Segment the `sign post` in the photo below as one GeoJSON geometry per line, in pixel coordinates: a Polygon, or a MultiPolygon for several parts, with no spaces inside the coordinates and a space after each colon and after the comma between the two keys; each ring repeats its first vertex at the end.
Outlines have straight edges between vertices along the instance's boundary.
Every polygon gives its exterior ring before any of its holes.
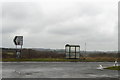
{"type": "Polygon", "coordinates": [[[16,46],[16,52],[17,57],[15,58],[20,58],[21,56],[22,50],[23,40],[23,36],[15,36],[14,40],[13,40],[16,46]],[[17,47],[19,44],[21,47],[20,51],[17,47]]]}

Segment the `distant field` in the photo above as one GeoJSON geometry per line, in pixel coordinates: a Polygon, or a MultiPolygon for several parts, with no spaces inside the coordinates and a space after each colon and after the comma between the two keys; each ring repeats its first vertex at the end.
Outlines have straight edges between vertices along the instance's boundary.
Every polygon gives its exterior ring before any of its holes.
{"type": "MultiPolygon", "coordinates": [[[[2,55],[2,61],[46,61],[50,62],[52,61],[63,62],[67,62],[65,61],[70,62],[105,62],[103,61],[112,62],[114,61],[118,58],[119,54],[118,56],[117,52],[96,52],[96,51],[84,53],[84,51],[80,51],[80,59],[68,59],[64,58],[66,57],[65,51],[63,50],[47,50],[41,51],[43,50],[28,49],[23,49],[21,55],[22,59],[16,59],[16,49],[8,48],[2,48],[2,53],[0,55],[2,55]]],[[[118,61],[120,61],[119,59],[118,61]]]]}

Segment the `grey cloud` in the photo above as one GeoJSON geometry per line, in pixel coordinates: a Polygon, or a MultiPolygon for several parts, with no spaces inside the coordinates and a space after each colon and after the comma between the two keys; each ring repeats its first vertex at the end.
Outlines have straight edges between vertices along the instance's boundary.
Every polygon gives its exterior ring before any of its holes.
{"type": "Polygon", "coordinates": [[[14,27],[12,26],[13,27],[8,26],[7,28],[3,28],[2,30],[2,34],[9,34],[15,32],[17,30],[18,30],[20,29],[15,26],[14,27]]]}
{"type": "MultiPolygon", "coordinates": [[[[22,28],[26,29],[27,28],[31,28],[31,30],[38,27],[42,25],[41,22],[42,24],[42,13],[40,13],[37,9],[35,5],[34,4],[34,8],[32,3],[26,3],[22,2],[24,3],[20,2],[21,3],[17,2],[17,3],[12,2],[10,3],[4,3],[2,7],[2,15],[3,13],[2,17],[3,21],[2,20],[3,24],[3,33],[7,32],[8,33],[9,31],[13,32],[12,31],[14,32],[17,31],[17,30],[22,28]],[[7,31],[8,29],[8,32],[7,31]]],[[[42,28],[41,26],[41,28],[40,31],[42,28]]]]}
{"type": "Polygon", "coordinates": [[[64,48],[65,43],[74,44],[80,44],[82,49],[84,49],[84,43],[87,42],[88,46],[88,50],[116,50],[117,40],[116,31],[117,29],[115,24],[117,24],[116,15],[116,10],[113,10],[112,6],[110,11],[108,6],[111,6],[111,3],[104,3],[107,6],[103,5],[105,6],[100,5],[103,3],[93,3],[92,2],[88,3],[80,1],[70,3],[69,1],[64,3],[64,2],[58,3],[60,2],[55,2],[54,4],[50,2],[51,3],[44,2],[43,4],[41,1],[38,3],[33,3],[27,2],[29,3],[23,2],[24,3],[19,2],[15,3],[4,3],[3,5],[3,9],[2,14],[3,12],[3,35],[3,39],[7,40],[8,35],[10,35],[10,39],[6,41],[3,42],[5,47],[6,46],[10,46],[9,47],[13,46],[11,41],[14,36],[21,30],[20,34],[23,34],[24,38],[24,47],[35,47],[54,48],[64,48]]]}

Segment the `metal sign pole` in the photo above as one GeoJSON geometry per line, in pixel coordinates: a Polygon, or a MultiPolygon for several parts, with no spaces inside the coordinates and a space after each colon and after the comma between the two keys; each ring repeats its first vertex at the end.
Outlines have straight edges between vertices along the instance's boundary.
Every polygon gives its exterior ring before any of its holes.
{"type": "Polygon", "coordinates": [[[23,40],[23,36],[15,36],[15,38],[13,40],[16,46],[16,55],[17,57],[15,58],[20,58],[21,56],[22,50],[23,40]],[[21,45],[21,47],[18,51],[17,45],[21,45]]]}
{"type": "Polygon", "coordinates": [[[18,57],[17,52],[18,51],[17,48],[17,44],[16,47],[16,59],[18,57]]]}

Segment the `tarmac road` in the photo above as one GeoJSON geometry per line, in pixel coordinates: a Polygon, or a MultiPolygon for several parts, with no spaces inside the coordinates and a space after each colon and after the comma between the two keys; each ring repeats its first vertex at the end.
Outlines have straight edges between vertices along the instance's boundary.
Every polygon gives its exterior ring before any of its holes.
{"type": "Polygon", "coordinates": [[[112,70],[105,70],[107,69],[100,70],[96,68],[100,65],[103,65],[104,67],[113,66],[114,62],[3,62],[2,65],[2,77],[5,78],[100,78],[104,77],[109,78],[107,77],[112,78],[117,78],[118,76],[118,71],[112,70]]]}

